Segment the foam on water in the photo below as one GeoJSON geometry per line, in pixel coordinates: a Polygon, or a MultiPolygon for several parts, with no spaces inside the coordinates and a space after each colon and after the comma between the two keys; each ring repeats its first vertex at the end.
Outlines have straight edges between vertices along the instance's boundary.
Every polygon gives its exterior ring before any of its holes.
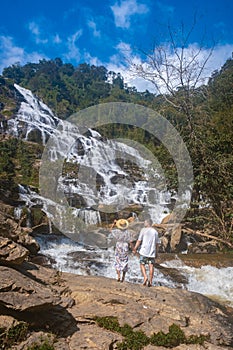
{"type": "Polygon", "coordinates": [[[180,259],[176,259],[162,264],[160,264],[166,267],[172,267],[177,269],[188,277],[188,281],[187,290],[200,293],[218,301],[233,307],[233,267],[218,268],[213,266],[207,265],[202,266],[199,268],[192,267],[185,265],[180,259]]]}
{"type": "MultiPolygon", "coordinates": [[[[76,243],[65,237],[60,237],[53,235],[42,235],[37,237],[37,240],[41,248],[40,253],[52,259],[53,263],[53,267],[60,271],[83,275],[103,276],[109,278],[116,278],[116,272],[114,266],[114,250],[112,246],[107,249],[89,248],[76,243]],[[81,257],[84,252],[85,256],[81,257]],[[80,260],[78,257],[80,254],[80,260]]],[[[143,279],[141,275],[138,257],[131,253],[129,255],[129,269],[126,275],[126,281],[134,283],[142,283],[143,279]]],[[[155,270],[154,284],[167,286],[170,287],[175,287],[174,283],[163,275],[159,270],[155,270]]]]}
{"type": "MultiPolygon", "coordinates": [[[[52,266],[60,271],[83,275],[103,276],[109,278],[116,278],[116,274],[114,266],[114,250],[112,246],[107,249],[88,248],[72,241],[68,238],[48,235],[40,235],[37,239],[41,247],[41,253],[51,258],[56,262],[52,266]],[[85,256],[81,257],[84,252],[85,256]]],[[[208,265],[203,266],[199,268],[191,267],[184,264],[179,258],[161,264],[163,267],[174,268],[180,271],[183,275],[187,277],[188,283],[185,287],[189,290],[195,292],[205,295],[219,302],[233,307],[233,267],[222,268],[218,268],[208,265]]],[[[141,275],[138,257],[130,253],[129,256],[129,270],[126,276],[126,281],[134,283],[142,283],[143,279],[141,275]]],[[[160,270],[155,268],[154,285],[161,285],[172,288],[178,287],[183,289],[184,286],[174,282],[166,276],[162,274],[160,270]]]]}

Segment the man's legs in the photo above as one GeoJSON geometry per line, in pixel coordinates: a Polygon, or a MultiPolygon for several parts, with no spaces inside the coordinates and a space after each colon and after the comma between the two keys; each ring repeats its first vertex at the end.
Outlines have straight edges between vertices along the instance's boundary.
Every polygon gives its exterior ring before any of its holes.
{"type": "Polygon", "coordinates": [[[144,264],[140,264],[141,271],[144,278],[143,286],[144,285],[146,285],[148,278],[146,273],[146,269],[144,264]]]}
{"type": "Polygon", "coordinates": [[[152,282],[154,274],[154,265],[151,263],[149,263],[149,282],[148,286],[151,286],[152,284],[152,282]]]}

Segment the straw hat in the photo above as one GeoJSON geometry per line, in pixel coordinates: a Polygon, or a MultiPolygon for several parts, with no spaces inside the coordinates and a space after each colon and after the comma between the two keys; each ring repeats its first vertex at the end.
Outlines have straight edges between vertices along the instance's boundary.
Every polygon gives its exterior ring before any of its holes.
{"type": "Polygon", "coordinates": [[[127,220],[125,219],[120,219],[118,220],[117,220],[115,224],[117,228],[122,230],[127,229],[129,224],[127,220]]]}

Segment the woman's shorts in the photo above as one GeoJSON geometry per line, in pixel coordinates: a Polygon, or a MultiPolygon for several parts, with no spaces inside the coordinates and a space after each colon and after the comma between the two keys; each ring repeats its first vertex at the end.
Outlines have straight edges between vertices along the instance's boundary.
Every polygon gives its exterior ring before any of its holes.
{"type": "Polygon", "coordinates": [[[152,264],[154,267],[155,263],[155,258],[151,257],[147,257],[140,255],[140,264],[146,265],[147,264],[152,264]]]}

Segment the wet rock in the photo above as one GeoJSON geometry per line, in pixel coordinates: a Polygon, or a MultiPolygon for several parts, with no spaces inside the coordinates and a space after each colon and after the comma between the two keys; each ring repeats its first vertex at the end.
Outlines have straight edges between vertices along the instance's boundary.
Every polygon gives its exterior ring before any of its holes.
{"type": "Polygon", "coordinates": [[[46,255],[41,254],[37,254],[37,255],[31,258],[30,261],[35,264],[41,265],[47,267],[52,267],[55,263],[56,265],[56,262],[53,258],[45,256],[46,255]]]}
{"type": "Polygon", "coordinates": [[[198,253],[196,254],[203,253],[216,253],[218,250],[218,243],[215,241],[210,241],[206,242],[203,242],[193,243],[188,246],[188,253],[198,253]]]}
{"type": "Polygon", "coordinates": [[[101,255],[96,253],[95,251],[76,251],[68,253],[68,256],[72,257],[74,260],[75,261],[90,261],[94,262],[96,260],[101,258],[101,255]]]}
{"type": "Polygon", "coordinates": [[[19,235],[17,242],[18,243],[20,244],[28,250],[30,254],[31,255],[35,256],[38,252],[40,249],[40,247],[38,243],[34,238],[29,235],[19,235]]]}
{"type": "Polygon", "coordinates": [[[188,282],[188,280],[186,276],[184,276],[181,272],[174,268],[171,268],[165,267],[157,263],[155,264],[155,268],[159,270],[165,276],[169,279],[173,281],[176,285],[181,286],[179,285],[183,285],[185,286],[188,282]]]}

